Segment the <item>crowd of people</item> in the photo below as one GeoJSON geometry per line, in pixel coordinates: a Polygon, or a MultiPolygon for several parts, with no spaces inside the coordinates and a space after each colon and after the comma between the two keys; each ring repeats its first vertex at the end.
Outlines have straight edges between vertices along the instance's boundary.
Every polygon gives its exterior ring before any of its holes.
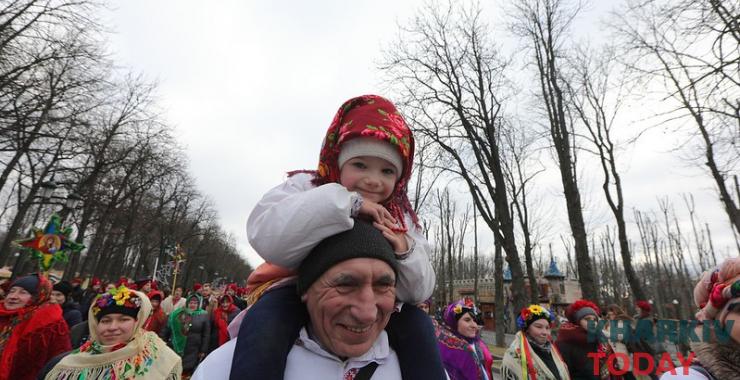
{"type": "Polygon", "coordinates": [[[246,305],[236,284],[230,284],[220,289],[211,289],[210,284],[196,284],[189,296],[182,298],[182,288],[178,287],[167,298],[152,279],[144,279],[134,282],[122,279],[105,288],[97,278],[90,279],[88,288],[82,289],[80,280],[63,281],[53,284],[42,274],[30,274],[5,283],[0,312],[0,345],[1,359],[0,380],[48,379],[180,379],[183,373],[186,377],[207,354],[228,340],[228,325],[241,309],[237,305],[246,305]]]}
{"type": "MultiPolygon", "coordinates": [[[[393,104],[380,96],[368,95],[350,99],[339,108],[324,138],[317,169],[292,171],[285,182],[267,192],[248,217],[247,232],[251,246],[267,261],[250,274],[244,290],[233,284],[214,290],[210,284],[196,284],[189,292],[179,287],[164,293],[151,278],[133,282],[123,279],[108,285],[93,277],[84,290],[80,279],[52,284],[41,274],[19,277],[9,283],[0,310],[0,380],[61,379],[280,379],[315,379],[360,380],[373,379],[493,380],[493,357],[482,337],[482,313],[471,299],[460,299],[446,305],[438,316],[429,316],[435,275],[428,256],[430,249],[406,194],[414,156],[413,134],[393,104]]],[[[588,330],[602,315],[600,308],[589,300],[578,300],[569,306],[553,340],[554,313],[540,305],[529,305],[517,314],[518,331],[500,363],[503,379],[631,379],[643,363],[617,362],[622,375],[615,375],[603,359],[589,354],[643,351],[655,356],[658,347],[622,341],[588,339],[588,330]]],[[[730,340],[691,344],[698,358],[687,370],[692,379],[740,379],[740,323],[733,325],[740,317],[740,258],[734,258],[702,277],[694,293],[700,318],[731,327],[730,340]]],[[[609,304],[604,317],[626,324],[635,322],[620,307],[609,304]]],[[[649,304],[639,303],[643,311],[637,318],[649,318],[649,304]]]]}

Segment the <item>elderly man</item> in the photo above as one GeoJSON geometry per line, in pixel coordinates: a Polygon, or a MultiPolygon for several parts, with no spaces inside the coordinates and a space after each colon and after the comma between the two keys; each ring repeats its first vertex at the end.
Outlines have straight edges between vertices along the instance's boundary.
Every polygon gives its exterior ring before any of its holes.
{"type": "MultiPolygon", "coordinates": [[[[356,378],[401,379],[398,357],[389,344],[387,334],[384,330],[394,309],[396,276],[396,261],[392,247],[375,227],[363,222],[356,222],[352,229],[330,237],[320,243],[301,264],[298,270],[297,289],[308,311],[309,323],[301,331],[287,358],[284,379],[337,379],[356,378]]],[[[232,340],[210,354],[198,368],[192,379],[197,380],[229,378],[236,340],[232,340]]]]}

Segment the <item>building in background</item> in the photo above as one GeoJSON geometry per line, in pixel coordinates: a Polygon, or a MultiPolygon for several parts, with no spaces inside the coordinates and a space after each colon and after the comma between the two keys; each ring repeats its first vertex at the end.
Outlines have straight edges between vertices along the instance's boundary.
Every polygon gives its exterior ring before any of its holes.
{"type": "MultiPolygon", "coordinates": [[[[544,307],[551,309],[558,315],[563,315],[565,309],[568,305],[581,297],[581,290],[578,281],[573,278],[566,278],[559,269],[555,261],[551,258],[548,269],[537,281],[539,293],[539,303],[544,307]]],[[[495,330],[494,313],[496,309],[494,293],[495,280],[491,278],[481,278],[478,282],[478,302],[484,317],[484,330],[495,330]]],[[[474,278],[453,281],[453,299],[459,299],[467,296],[474,297],[474,278]]],[[[511,316],[511,293],[510,288],[512,284],[510,271],[507,267],[504,273],[504,299],[506,304],[502,306],[507,308],[506,316],[511,316]]],[[[507,318],[508,331],[514,331],[515,322],[511,318],[507,318]]],[[[525,281],[525,294],[529,293],[529,281],[525,281]]]]}

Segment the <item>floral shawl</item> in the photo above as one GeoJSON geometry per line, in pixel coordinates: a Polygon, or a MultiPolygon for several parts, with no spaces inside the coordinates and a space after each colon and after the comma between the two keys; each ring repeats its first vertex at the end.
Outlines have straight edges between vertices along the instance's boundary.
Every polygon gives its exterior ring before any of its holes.
{"type": "Polygon", "coordinates": [[[50,380],[74,379],[97,380],[111,379],[120,380],[179,380],[182,372],[181,358],[170,349],[166,345],[156,334],[144,330],[143,326],[152,309],[149,299],[141,292],[127,289],[129,294],[133,294],[140,299],[140,307],[137,317],[133,337],[128,343],[109,346],[101,345],[97,330],[97,320],[92,306],[88,313],[88,319],[90,338],[88,342],[61,360],[48,374],[45,379],[50,380]]]}

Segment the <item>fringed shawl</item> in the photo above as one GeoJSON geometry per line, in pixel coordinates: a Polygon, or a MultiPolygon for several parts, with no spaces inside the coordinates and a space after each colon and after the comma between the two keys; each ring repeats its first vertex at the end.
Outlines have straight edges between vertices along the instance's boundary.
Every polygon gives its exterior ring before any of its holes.
{"type": "Polygon", "coordinates": [[[100,344],[100,339],[97,333],[97,322],[91,308],[88,319],[90,334],[90,341],[61,360],[46,376],[45,380],[106,380],[110,379],[121,380],[153,380],[158,379],[179,380],[182,372],[181,358],[167,346],[155,333],[145,331],[142,327],[150,313],[152,308],[148,298],[141,292],[133,291],[141,300],[141,307],[139,311],[132,340],[122,347],[120,345],[106,346],[100,344]]]}
{"type": "MultiPolygon", "coordinates": [[[[531,344],[522,331],[519,331],[503,357],[501,370],[503,380],[510,380],[544,380],[557,379],[546,364],[537,354],[532,348],[531,344]]],[[[550,352],[557,368],[561,380],[570,380],[568,368],[556,346],[552,343],[550,352]]]]}

